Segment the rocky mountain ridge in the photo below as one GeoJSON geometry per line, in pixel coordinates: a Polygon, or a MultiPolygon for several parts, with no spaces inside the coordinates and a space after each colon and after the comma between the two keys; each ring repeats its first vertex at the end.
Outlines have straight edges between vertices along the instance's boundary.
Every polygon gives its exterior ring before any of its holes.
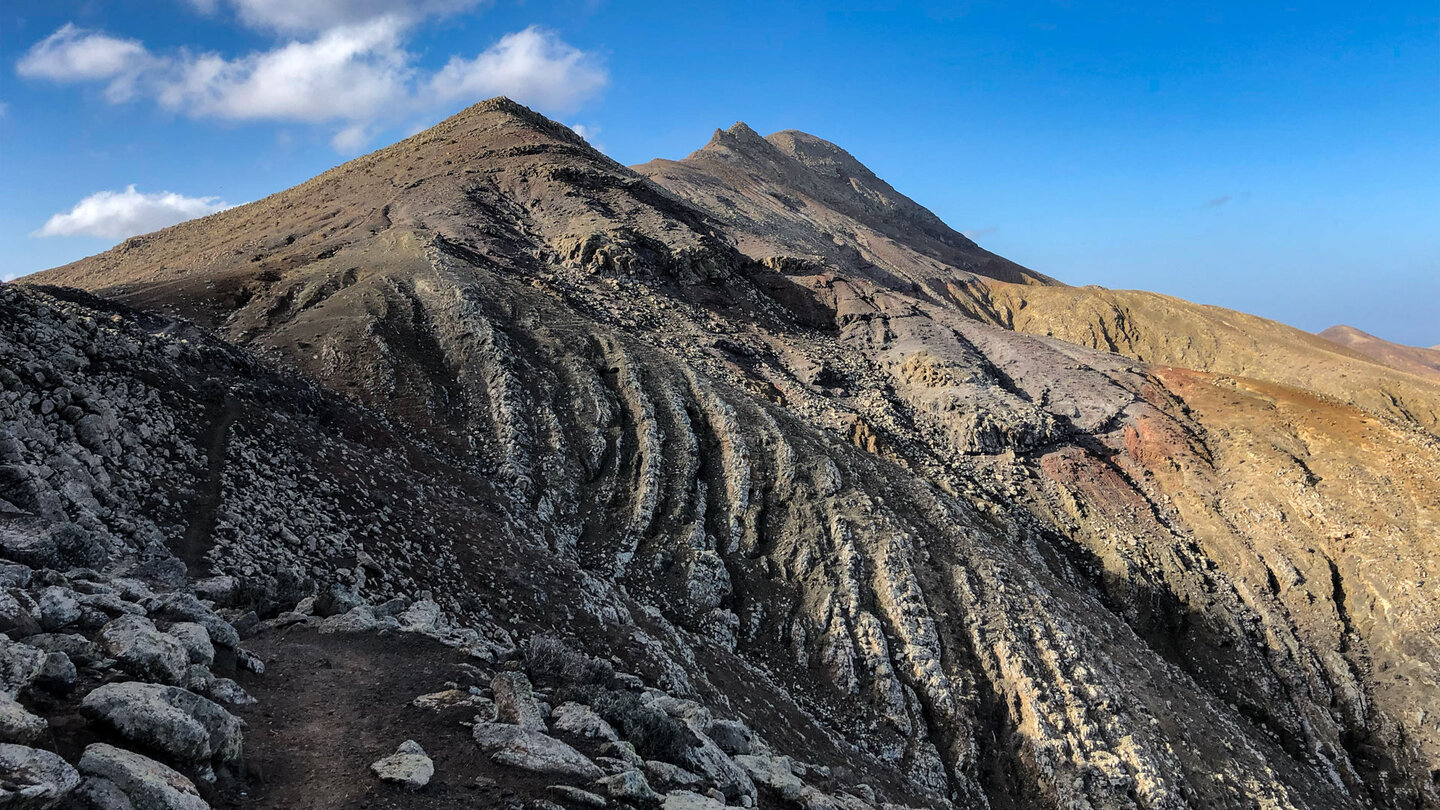
{"type": "MultiPolygon", "coordinates": [[[[1138,360],[1043,335],[1077,322],[1072,297],[1109,293],[1064,286],[979,250],[834,147],[810,136],[731,129],[686,161],[627,169],[592,150],[566,128],[498,99],[266,200],[132,240],[98,256],[1,289],[0,347],[12,369],[0,422],[13,437],[0,507],[56,531],[93,537],[104,561],[46,560],[40,579],[128,578],[149,561],[187,573],[167,584],[226,621],[285,683],[249,672],[233,679],[267,705],[324,713],[319,684],[376,707],[397,735],[325,757],[297,723],[268,717],[265,736],[246,733],[244,762],[265,762],[269,781],[239,765],[205,769],[122,735],[95,742],[161,759],[210,802],[260,795],[261,806],[342,806],[358,796],[402,806],[458,806],[474,790],[491,803],[848,807],[1433,807],[1440,747],[1434,582],[1440,455],[1426,383],[1340,351],[1335,380],[1358,369],[1397,401],[1361,399],[1357,388],[1299,385],[1275,347],[1322,364],[1311,344],[1264,322],[1232,327],[1258,346],[1244,372],[1204,367],[1241,355],[1162,339],[1175,319],[1128,305],[1126,330],[1094,327],[1138,360]],[[344,670],[354,649],[388,662],[410,650],[435,683],[407,682],[398,663],[362,677],[388,686],[368,693],[296,663],[311,654],[344,670]],[[90,402],[108,403],[118,438],[79,433],[90,402]],[[168,460],[121,475],[135,446],[168,460]],[[38,284],[90,288],[99,300],[38,284]],[[306,790],[306,771],[333,780],[306,790]]],[[[1228,315],[1185,305],[1196,332],[1228,315]]],[[[26,711],[47,705],[43,684],[17,691],[26,711]]],[[[85,687],[136,675],[105,663],[85,687]]],[[[81,766],[92,794],[106,772],[81,766]]],[[[374,728],[349,714],[331,728],[374,728]]]]}

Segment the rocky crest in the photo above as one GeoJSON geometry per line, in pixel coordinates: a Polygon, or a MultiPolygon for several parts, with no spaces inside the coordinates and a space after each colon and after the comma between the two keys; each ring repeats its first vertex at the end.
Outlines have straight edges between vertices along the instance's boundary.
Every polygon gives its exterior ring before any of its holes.
{"type": "MultiPolygon", "coordinates": [[[[1311,345],[1264,321],[1231,326],[1260,348],[1181,367],[1164,318],[1075,317],[1074,301],[1108,292],[1065,287],[978,249],[832,145],[798,132],[762,138],[739,124],[685,161],[626,169],[592,150],[566,129],[502,99],[262,201],[168,229],[0,290],[0,556],[13,561],[7,650],[18,752],[0,751],[68,801],[198,801],[339,807],[364,799],[408,808],[490,804],[581,807],[1336,808],[1437,806],[1440,717],[1436,528],[1440,523],[1438,397],[1418,379],[1342,353],[1335,376],[1361,369],[1386,398],[1297,380],[1273,348],[1311,345]],[[69,685],[41,675],[54,650],[76,665],[69,685]],[[32,748],[48,722],[54,753],[32,748]]],[[[1176,303],[1197,333],[1220,316],[1176,303]]]]}

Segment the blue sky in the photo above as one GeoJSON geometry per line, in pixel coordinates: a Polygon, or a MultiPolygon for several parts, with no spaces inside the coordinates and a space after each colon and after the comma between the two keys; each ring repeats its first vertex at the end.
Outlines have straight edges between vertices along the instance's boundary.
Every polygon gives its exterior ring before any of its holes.
{"type": "Polygon", "coordinates": [[[1434,2],[1165,4],[1122,2],[776,4],[470,0],[121,0],[68,3],[13,0],[0,11],[0,235],[6,247],[0,278],[35,271],[105,249],[127,233],[258,198],[438,120],[475,100],[504,92],[573,126],[622,163],[683,156],[738,119],[763,132],[795,127],[838,142],[886,179],[988,248],[1070,283],[1148,289],[1264,315],[1313,331],[1341,321],[1410,345],[1440,344],[1440,9],[1434,2]]]}

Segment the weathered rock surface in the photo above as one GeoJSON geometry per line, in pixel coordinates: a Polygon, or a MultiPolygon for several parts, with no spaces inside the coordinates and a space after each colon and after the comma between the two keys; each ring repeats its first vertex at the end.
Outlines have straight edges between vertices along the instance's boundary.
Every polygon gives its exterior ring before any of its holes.
{"type": "Polygon", "coordinates": [[[592,780],[604,776],[603,771],[590,760],[571,746],[539,732],[504,723],[476,723],[472,732],[476,743],[496,762],[529,771],[592,780]]]}
{"type": "Polygon", "coordinates": [[[55,807],[80,783],[77,771],[57,755],[51,752],[14,744],[0,743],[0,807],[26,810],[55,807]]]}
{"type": "Polygon", "coordinates": [[[153,622],[144,616],[124,615],[108,623],[99,633],[98,641],[105,653],[114,658],[125,671],[136,677],[164,684],[179,684],[184,682],[190,656],[185,646],[177,639],[158,630],[153,622]]]}
{"type": "Polygon", "coordinates": [[[42,739],[48,730],[48,724],[46,720],[32,713],[11,696],[0,692],[0,743],[8,743],[28,745],[34,745],[42,739]]]}
{"type": "Polygon", "coordinates": [[[412,740],[407,740],[400,745],[395,753],[372,763],[371,770],[383,781],[396,784],[409,790],[417,790],[426,786],[435,772],[433,761],[419,744],[412,740]]]}
{"type": "Polygon", "coordinates": [[[210,805],[203,800],[192,782],[176,771],[146,756],[102,743],[95,743],[86,748],[79,762],[80,771],[90,778],[108,783],[90,787],[93,796],[111,798],[117,791],[124,796],[135,810],[209,810],[210,805]]]}
{"type": "MultiPolygon", "coordinates": [[[[1226,355],[1227,345],[1201,345],[1217,316],[1188,308],[1172,342],[1161,318],[1115,319],[1115,297],[1080,288],[986,280],[1048,281],[957,241],[830,144],[799,134],[763,139],[737,127],[697,161],[642,177],[593,151],[569,130],[499,100],[274,197],[144,237],[38,279],[99,289],[111,302],[64,290],[0,286],[0,557],[36,573],[6,570],[0,617],[16,641],[68,620],[46,643],[118,622],[135,641],[170,637],[188,679],[193,653],[164,632],[177,621],[203,624],[221,658],[253,673],[264,663],[235,649],[239,633],[186,583],[228,576],[238,584],[203,591],[249,634],[334,620],[363,634],[413,632],[441,639],[485,666],[476,688],[514,664],[533,633],[572,642],[583,654],[526,670],[549,702],[585,702],[624,739],[595,746],[596,762],[547,734],[481,720],[474,733],[494,765],[542,762],[586,781],[644,759],[648,782],[674,802],[703,802],[726,781],[733,801],[751,798],[750,777],[730,756],[781,757],[804,786],[794,801],[997,808],[1413,808],[1440,802],[1431,771],[1440,759],[1435,530],[1440,523],[1440,448],[1428,427],[1431,390],[1360,358],[1286,370],[1287,356],[1320,363],[1277,326],[1235,325],[1255,340],[1226,377],[1151,362],[1226,355]],[[80,618],[38,607],[49,586],[79,593],[80,618]],[[743,721],[751,742],[714,730],[716,716],[743,721]],[[80,558],[113,593],[84,593],[80,558]]],[[[166,681],[176,659],[172,649],[125,664],[166,681]]],[[[109,676],[74,657],[83,686],[109,676]]],[[[6,687],[41,688],[23,665],[6,687]]]]}
{"type": "Polygon", "coordinates": [[[104,685],[87,694],[81,704],[85,712],[97,718],[130,741],[186,761],[202,762],[214,759],[227,762],[239,760],[243,750],[242,732],[238,719],[216,703],[182,688],[157,684],[127,682],[104,685]]]}

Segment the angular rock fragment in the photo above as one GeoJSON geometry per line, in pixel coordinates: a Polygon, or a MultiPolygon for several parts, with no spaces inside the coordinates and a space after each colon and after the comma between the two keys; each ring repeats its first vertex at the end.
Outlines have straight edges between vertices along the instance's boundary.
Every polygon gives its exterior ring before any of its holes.
{"type": "Polygon", "coordinates": [[[370,769],[383,781],[397,784],[409,790],[417,790],[427,785],[434,773],[433,761],[414,740],[407,740],[400,745],[395,753],[371,764],[370,769]]]}
{"type": "Polygon", "coordinates": [[[496,674],[491,683],[491,687],[499,721],[516,725],[529,730],[543,732],[547,731],[545,720],[528,678],[524,673],[513,671],[503,671],[496,674]]]}

